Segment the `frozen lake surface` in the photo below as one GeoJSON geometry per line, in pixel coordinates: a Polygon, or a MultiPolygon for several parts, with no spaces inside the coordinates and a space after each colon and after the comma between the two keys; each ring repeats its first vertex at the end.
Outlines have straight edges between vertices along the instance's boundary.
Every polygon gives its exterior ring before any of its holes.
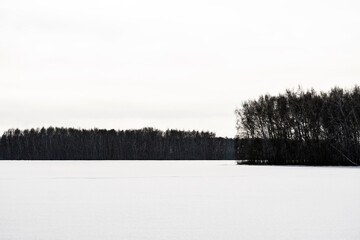
{"type": "Polygon", "coordinates": [[[189,239],[204,240],[262,240],[266,239],[281,240],[311,239],[318,240],[335,240],[360,239],[360,168],[332,167],[288,167],[266,166],[237,166],[233,161],[54,161],[0,161],[0,240],[130,240],[134,239],[155,240],[189,239]]]}

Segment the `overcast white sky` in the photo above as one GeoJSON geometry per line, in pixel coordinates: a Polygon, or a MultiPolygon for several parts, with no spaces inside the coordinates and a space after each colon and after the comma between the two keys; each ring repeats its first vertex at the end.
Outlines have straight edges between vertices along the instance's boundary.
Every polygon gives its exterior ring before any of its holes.
{"type": "Polygon", "coordinates": [[[228,0],[184,0],[180,1],[158,0],[103,0],[99,1],[89,0],[0,0],[0,132],[10,128],[24,128],[46,126],[67,126],[89,128],[93,127],[123,129],[150,126],[162,129],[168,128],[210,130],[221,136],[233,137],[235,133],[235,120],[234,109],[243,101],[267,93],[275,94],[300,85],[306,88],[313,87],[318,90],[328,90],[335,85],[347,88],[360,83],[360,1],[305,0],[301,1],[261,0],[250,1],[228,0]]]}

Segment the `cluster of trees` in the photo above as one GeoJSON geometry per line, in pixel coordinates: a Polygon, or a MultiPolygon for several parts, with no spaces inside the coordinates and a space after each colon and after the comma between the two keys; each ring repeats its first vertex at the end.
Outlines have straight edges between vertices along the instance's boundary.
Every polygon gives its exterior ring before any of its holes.
{"type": "Polygon", "coordinates": [[[284,94],[276,96],[264,95],[255,100],[250,100],[243,103],[241,108],[236,109],[237,121],[237,135],[235,141],[235,154],[237,159],[244,160],[251,164],[286,164],[331,165],[360,165],[360,88],[357,86],[350,90],[334,88],[327,92],[318,93],[312,89],[305,91],[300,89],[296,91],[287,90],[284,94]]]}
{"type": "Polygon", "coordinates": [[[69,128],[47,128],[25,130],[11,129],[5,132],[0,141],[0,159],[76,159],[100,160],[105,159],[113,160],[122,159],[156,159],[161,160],[170,159],[187,159],[191,160],[202,159],[236,159],[251,164],[277,164],[326,165],[360,165],[360,87],[357,86],[349,90],[334,88],[327,92],[318,93],[312,89],[305,91],[301,89],[294,91],[288,90],[284,93],[276,96],[262,95],[256,100],[250,100],[243,103],[241,108],[236,109],[237,121],[237,134],[235,139],[220,138],[209,132],[169,130],[163,131],[151,128],[145,128],[137,130],[115,130],[93,129],[89,130],[69,128]]]}
{"type": "Polygon", "coordinates": [[[191,160],[200,159],[235,159],[234,152],[234,144],[233,139],[221,138],[216,137],[214,133],[206,132],[172,130],[162,131],[151,128],[145,128],[137,130],[113,130],[93,129],[89,130],[69,128],[51,128],[32,129],[28,130],[10,129],[3,134],[0,143],[0,159],[30,159],[76,160],[87,159],[91,160],[104,159],[114,160],[127,159],[154,159],[158,160],[165,159],[187,159],[191,160]]]}

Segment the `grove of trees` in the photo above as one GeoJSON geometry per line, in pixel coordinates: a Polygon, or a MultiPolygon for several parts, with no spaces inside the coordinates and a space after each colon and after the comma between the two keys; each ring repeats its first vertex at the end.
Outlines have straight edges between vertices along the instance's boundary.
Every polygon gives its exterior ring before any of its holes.
{"type": "Polygon", "coordinates": [[[151,128],[145,128],[137,130],[115,130],[93,129],[89,130],[69,128],[50,128],[32,129],[28,130],[10,129],[2,135],[0,143],[0,159],[15,159],[42,160],[46,159],[55,160],[100,160],[107,159],[111,160],[130,159],[147,160],[151,159],[160,160],[182,159],[197,160],[208,159],[212,160],[219,159],[234,159],[234,144],[233,139],[221,138],[216,137],[214,133],[206,132],[172,130],[162,131],[151,128]]]}
{"type": "Polygon", "coordinates": [[[250,100],[243,103],[241,108],[236,109],[237,121],[237,135],[235,141],[235,152],[236,158],[251,164],[289,164],[312,165],[360,165],[360,88],[357,86],[349,90],[334,88],[327,92],[317,92],[313,89],[305,91],[300,89],[296,91],[288,90],[284,93],[276,96],[264,95],[255,100],[250,100]]]}
{"type": "Polygon", "coordinates": [[[255,100],[249,100],[245,102],[235,111],[237,118],[236,124],[237,132],[235,139],[216,137],[214,133],[208,132],[172,130],[161,131],[153,128],[146,128],[135,130],[121,130],[58,128],[54,127],[22,130],[16,129],[10,129],[3,134],[0,140],[0,159],[71,160],[119,160],[124,159],[133,160],[172,160],[181,159],[196,160],[235,159],[248,164],[303,165],[347,165],[356,166],[360,165],[360,87],[356,86],[349,90],[334,88],[327,92],[317,92],[313,89],[304,91],[300,88],[296,91],[288,90],[284,93],[276,96],[264,95],[255,100]]]}

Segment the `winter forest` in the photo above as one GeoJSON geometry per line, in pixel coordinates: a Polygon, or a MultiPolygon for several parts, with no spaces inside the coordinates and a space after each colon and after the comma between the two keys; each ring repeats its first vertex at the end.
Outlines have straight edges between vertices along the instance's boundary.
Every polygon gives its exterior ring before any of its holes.
{"type": "Polygon", "coordinates": [[[234,147],[233,139],[217,138],[214,133],[206,132],[190,131],[168,130],[164,132],[153,128],[145,128],[138,130],[129,130],[121,131],[97,129],[88,130],[69,128],[51,128],[46,128],[26,130],[12,129],[4,133],[1,139],[0,151],[2,159],[32,159],[44,160],[48,159],[57,160],[154,160],[200,159],[198,160],[207,159],[211,160],[222,159],[234,159],[234,147]]]}
{"type": "Polygon", "coordinates": [[[322,92],[318,93],[314,90],[287,91],[277,96],[264,95],[255,100],[250,100],[243,103],[241,108],[236,110],[237,120],[237,135],[235,140],[236,156],[238,160],[245,160],[250,164],[264,164],[287,165],[295,164],[302,165],[360,165],[360,88],[357,86],[350,90],[335,88],[328,92],[322,92]]]}
{"type": "Polygon", "coordinates": [[[92,160],[99,159],[119,160],[124,159],[140,159],[172,160],[179,159],[198,160],[237,159],[239,163],[254,164],[289,165],[360,165],[360,87],[357,86],[350,90],[334,88],[328,92],[317,92],[313,89],[305,91],[300,88],[296,91],[288,90],[284,93],[276,96],[266,95],[261,96],[256,100],[244,101],[241,107],[235,110],[237,134],[234,139],[216,137],[214,133],[208,132],[172,130],[162,131],[151,128],[145,128],[137,130],[117,130],[60,128],[54,127],[27,130],[11,129],[3,134],[0,143],[0,159],[47,159],[62,160],[73,159],[77,160],[86,159],[92,160]]]}

